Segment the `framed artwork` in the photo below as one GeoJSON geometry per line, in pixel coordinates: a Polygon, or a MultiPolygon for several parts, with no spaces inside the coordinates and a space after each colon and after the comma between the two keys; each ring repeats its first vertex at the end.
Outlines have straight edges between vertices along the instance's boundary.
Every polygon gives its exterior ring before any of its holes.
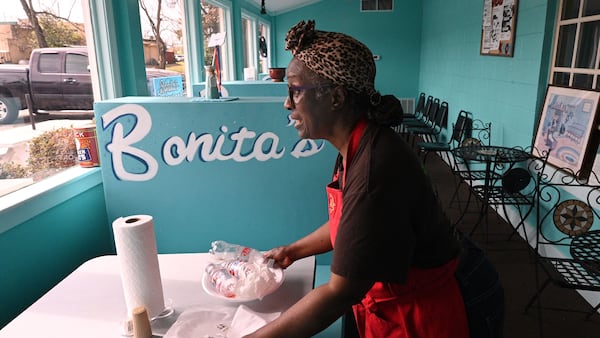
{"type": "Polygon", "coordinates": [[[484,0],[483,11],[480,55],[491,55],[512,57],[514,49],[517,13],[518,5],[518,0],[484,0]]]}
{"type": "Polygon", "coordinates": [[[540,117],[533,146],[542,151],[550,150],[548,163],[557,167],[567,169],[582,179],[587,178],[594,162],[598,146],[598,108],[600,93],[596,91],[555,86],[550,85],[547,89],[544,103],[540,117]]]}

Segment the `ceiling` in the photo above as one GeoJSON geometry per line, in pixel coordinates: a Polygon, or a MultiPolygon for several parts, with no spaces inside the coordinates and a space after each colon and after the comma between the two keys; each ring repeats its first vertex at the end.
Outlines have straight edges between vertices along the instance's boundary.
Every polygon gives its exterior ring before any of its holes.
{"type": "MultiPolygon", "coordinates": [[[[305,6],[322,1],[323,0],[265,0],[265,4],[266,10],[268,15],[276,15],[299,8],[305,6]]],[[[261,4],[261,0],[247,0],[260,8],[261,4]]]]}

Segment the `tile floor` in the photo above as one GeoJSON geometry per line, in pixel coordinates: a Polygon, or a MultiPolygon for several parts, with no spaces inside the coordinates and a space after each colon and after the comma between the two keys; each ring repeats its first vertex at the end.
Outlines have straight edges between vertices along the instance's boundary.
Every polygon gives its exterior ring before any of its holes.
{"type": "MultiPolygon", "coordinates": [[[[555,307],[566,306],[583,312],[568,312],[552,310],[542,310],[542,329],[541,335],[539,330],[537,309],[533,308],[524,314],[524,307],[535,291],[535,272],[533,262],[533,252],[522,238],[514,235],[511,240],[507,240],[513,228],[497,215],[494,211],[490,210],[488,216],[488,232],[487,241],[484,232],[484,227],[479,227],[472,236],[485,250],[499,272],[505,291],[506,308],[505,333],[505,338],[593,338],[600,337],[600,314],[596,314],[586,321],[584,312],[590,311],[592,307],[577,291],[561,289],[550,285],[543,294],[544,307],[555,307]]],[[[448,215],[453,219],[458,219],[458,207],[449,203],[455,187],[452,174],[448,166],[437,156],[430,154],[425,164],[440,198],[446,207],[448,215]]],[[[457,227],[466,232],[470,232],[476,215],[467,213],[457,227]]],[[[468,192],[463,184],[462,195],[468,192]]]]}

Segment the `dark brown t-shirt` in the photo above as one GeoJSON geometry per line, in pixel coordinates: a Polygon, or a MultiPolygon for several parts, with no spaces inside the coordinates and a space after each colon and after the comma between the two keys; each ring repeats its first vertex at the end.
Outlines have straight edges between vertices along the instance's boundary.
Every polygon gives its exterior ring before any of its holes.
{"type": "Polygon", "coordinates": [[[346,169],[346,183],[343,189],[343,210],[335,243],[331,271],[343,277],[386,282],[405,282],[410,267],[427,268],[440,266],[456,256],[459,251],[459,244],[451,234],[449,221],[445,215],[433,191],[430,181],[414,151],[399,135],[389,128],[369,125],[364,133],[352,162],[346,169]]]}

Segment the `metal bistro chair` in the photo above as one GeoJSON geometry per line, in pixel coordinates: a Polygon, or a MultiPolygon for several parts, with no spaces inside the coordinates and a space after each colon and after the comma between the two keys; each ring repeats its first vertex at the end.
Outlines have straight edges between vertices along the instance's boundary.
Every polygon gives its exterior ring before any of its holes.
{"type": "MultiPolygon", "coordinates": [[[[469,135],[465,135],[461,143],[461,147],[478,146],[491,146],[491,130],[492,126],[491,122],[486,123],[478,119],[473,119],[469,135]]],[[[453,173],[463,182],[470,182],[479,180],[483,180],[486,174],[485,170],[483,168],[474,166],[473,164],[467,161],[458,161],[453,169],[453,173]]]]}
{"type": "Polygon", "coordinates": [[[440,154],[440,156],[449,166],[453,166],[455,161],[451,155],[451,150],[460,145],[463,139],[471,136],[472,120],[472,114],[463,110],[460,111],[456,121],[452,127],[452,134],[447,142],[438,141],[430,142],[417,142],[416,146],[420,154],[423,154],[422,161],[425,163],[429,154],[432,152],[440,154]]]}
{"type": "MultiPolygon", "coordinates": [[[[542,307],[541,300],[541,294],[551,284],[562,288],[600,292],[600,217],[599,213],[600,205],[600,180],[595,172],[590,173],[589,178],[583,179],[568,169],[560,168],[553,168],[547,173],[541,173],[538,177],[538,188],[536,214],[537,219],[536,240],[534,244],[536,254],[535,265],[536,292],[525,307],[525,312],[535,303],[537,303],[540,336],[543,336],[542,308],[564,311],[577,311],[561,304],[560,308],[542,307]],[[546,278],[540,286],[540,275],[542,271],[546,278]]],[[[584,317],[588,319],[600,309],[600,302],[584,317]]]]}
{"type": "MultiPolygon", "coordinates": [[[[472,192],[469,184],[478,181],[483,181],[486,175],[486,169],[479,164],[473,163],[460,157],[454,156],[454,153],[452,157],[451,169],[455,179],[455,189],[450,200],[449,207],[457,203],[460,215],[456,222],[457,223],[462,219],[467,211],[472,199],[472,192]],[[467,190],[468,194],[466,199],[461,198],[460,193],[460,189],[462,185],[467,185],[467,190]]],[[[460,147],[479,146],[484,145],[491,146],[491,123],[486,123],[478,119],[472,119],[470,127],[466,132],[460,144],[460,147]]],[[[500,178],[492,173],[496,179],[500,178]]],[[[467,112],[471,117],[473,113],[467,112]]]]}
{"type": "Polygon", "coordinates": [[[429,122],[434,111],[432,106],[436,100],[439,105],[439,100],[440,99],[435,99],[430,95],[425,102],[424,108],[423,109],[423,113],[419,116],[414,117],[416,118],[407,118],[403,119],[400,125],[400,134],[406,138],[409,136],[406,130],[409,127],[419,127],[426,126],[429,122]]]}
{"type": "Polygon", "coordinates": [[[404,127],[403,134],[406,140],[413,146],[414,146],[416,135],[410,132],[411,129],[421,128],[421,130],[429,129],[434,128],[436,115],[440,112],[440,101],[438,98],[434,98],[429,106],[427,111],[427,115],[425,120],[411,120],[403,122],[402,124],[404,127]]]}
{"type": "Polygon", "coordinates": [[[439,104],[438,108],[434,114],[433,119],[429,125],[425,127],[408,127],[407,132],[412,135],[413,147],[417,137],[427,142],[432,142],[436,141],[442,130],[446,128],[444,121],[447,121],[448,108],[448,104],[445,100],[439,104]]]}
{"type": "Polygon", "coordinates": [[[485,157],[488,173],[484,181],[471,182],[471,190],[481,203],[480,214],[478,219],[471,231],[471,235],[482,222],[486,225],[485,233],[486,239],[488,234],[487,223],[488,207],[494,207],[498,214],[503,213],[505,220],[514,227],[508,239],[509,239],[522,228],[525,240],[529,242],[526,230],[524,225],[525,221],[534,209],[535,198],[538,187],[536,178],[539,172],[543,172],[547,162],[549,151],[540,152],[536,149],[516,147],[511,148],[490,146],[483,146],[480,151],[490,151],[485,157]],[[511,211],[516,211],[513,217],[509,212],[509,206],[511,211]]]}

